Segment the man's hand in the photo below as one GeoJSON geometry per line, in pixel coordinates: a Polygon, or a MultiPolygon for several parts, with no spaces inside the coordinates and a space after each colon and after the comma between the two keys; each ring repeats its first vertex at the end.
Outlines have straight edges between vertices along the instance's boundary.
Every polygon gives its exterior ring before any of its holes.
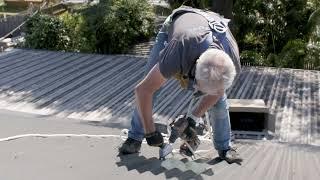
{"type": "Polygon", "coordinates": [[[160,132],[156,131],[152,133],[150,133],[145,135],[146,140],[148,144],[148,145],[157,147],[161,147],[162,146],[164,142],[163,137],[160,132]]]}

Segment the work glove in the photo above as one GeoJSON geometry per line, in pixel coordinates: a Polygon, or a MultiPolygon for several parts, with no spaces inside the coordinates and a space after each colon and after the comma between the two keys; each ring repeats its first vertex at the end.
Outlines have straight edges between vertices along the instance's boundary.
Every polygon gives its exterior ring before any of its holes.
{"type": "Polygon", "coordinates": [[[146,140],[149,146],[160,147],[162,147],[164,142],[163,136],[162,136],[160,132],[156,131],[155,132],[149,133],[145,135],[146,140]]]}

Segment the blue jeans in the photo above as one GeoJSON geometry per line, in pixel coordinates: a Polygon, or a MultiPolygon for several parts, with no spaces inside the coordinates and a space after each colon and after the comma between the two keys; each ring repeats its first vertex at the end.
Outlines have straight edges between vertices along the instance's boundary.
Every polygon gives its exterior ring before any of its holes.
{"type": "MultiPolygon", "coordinates": [[[[214,145],[217,150],[225,150],[230,148],[231,132],[230,120],[226,94],[209,110],[211,111],[210,116],[211,125],[213,126],[213,130],[214,136],[213,141],[214,145]]],[[[156,38],[155,45],[154,45],[144,70],[146,75],[153,67],[157,62],[158,58],[157,58],[161,50],[163,50],[168,39],[168,35],[166,29],[167,29],[166,25],[169,25],[169,17],[165,22],[162,28],[158,34],[156,38]]],[[[131,123],[131,127],[129,130],[128,136],[133,139],[140,141],[144,140],[144,130],[137,108],[135,108],[132,116],[131,123]]],[[[153,102],[155,102],[159,89],[153,96],[153,102]]]]}

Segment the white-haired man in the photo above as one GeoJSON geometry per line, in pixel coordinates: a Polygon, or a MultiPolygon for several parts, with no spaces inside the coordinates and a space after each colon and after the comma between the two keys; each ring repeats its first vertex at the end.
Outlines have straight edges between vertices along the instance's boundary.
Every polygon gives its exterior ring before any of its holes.
{"type": "Polygon", "coordinates": [[[162,85],[170,78],[176,78],[180,83],[183,88],[194,89],[206,94],[202,99],[199,104],[188,118],[192,120],[191,124],[194,129],[194,125],[207,110],[212,107],[214,116],[213,115],[214,139],[214,145],[218,152],[220,158],[225,159],[229,158],[230,154],[234,155],[234,150],[230,144],[231,129],[227,102],[225,92],[232,84],[235,77],[240,71],[239,53],[237,45],[227,25],[228,20],[215,13],[192,8],[186,6],[182,6],[174,11],[166,20],[157,36],[155,44],[149,58],[144,79],[136,86],[135,91],[136,102],[137,106],[133,113],[128,138],[119,149],[120,154],[129,154],[139,152],[142,140],[145,138],[150,146],[157,146],[159,147],[163,145],[163,138],[160,133],[156,130],[152,117],[152,108],[155,95],[162,85]]]}

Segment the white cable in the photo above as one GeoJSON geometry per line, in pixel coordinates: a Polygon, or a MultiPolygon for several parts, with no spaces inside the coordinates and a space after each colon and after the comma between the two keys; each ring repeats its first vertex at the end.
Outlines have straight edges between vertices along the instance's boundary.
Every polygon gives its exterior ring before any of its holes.
{"type": "Polygon", "coordinates": [[[98,135],[80,134],[21,134],[23,135],[18,135],[5,138],[1,138],[0,141],[1,142],[14,140],[29,137],[40,137],[44,138],[51,137],[82,137],[95,138],[99,138],[116,137],[122,137],[118,135],[98,135]]]}
{"type": "MultiPolygon", "coordinates": [[[[0,138],[0,142],[9,141],[23,138],[30,137],[39,137],[43,138],[52,137],[79,137],[98,138],[102,138],[115,137],[119,138],[119,137],[124,141],[127,137],[128,133],[128,129],[123,129],[120,135],[101,135],[83,134],[24,134],[12,136],[4,138],[0,138]]],[[[202,141],[212,141],[208,139],[200,136],[199,140],[200,139],[202,141]]],[[[165,140],[168,141],[168,135],[166,134],[162,134],[165,140]]],[[[146,143],[145,141],[142,143],[146,143]]]]}
{"type": "MultiPolygon", "coordinates": [[[[0,138],[0,142],[10,141],[19,139],[23,138],[32,137],[39,137],[43,138],[54,137],[78,137],[97,138],[108,138],[113,137],[122,139],[124,142],[127,138],[128,133],[128,129],[123,129],[120,134],[121,135],[101,135],[83,134],[24,134],[12,136],[4,138],[0,138]]],[[[193,153],[198,155],[199,156],[202,157],[199,153],[207,152],[211,150],[198,150],[193,153]]],[[[206,138],[206,135],[202,136],[200,136],[199,139],[201,141],[211,141],[210,139],[206,138]]],[[[164,139],[167,143],[169,140],[169,138],[167,134],[162,134],[164,138],[164,139]]],[[[174,153],[179,153],[179,149],[175,149],[171,152],[174,153]]],[[[144,139],[143,143],[147,143],[144,139]]]]}
{"type": "Polygon", "coordinates": [[[12,136],[4,138],[0,138],[0,142],[9,141],[23,138],[30,137],[39,137],[43,138],[52,137],[79,137],[96,138],[102,138],[115,137],[119,138],[120,137],[123,141],[127,138],[128,130],[129,129],[123,129],[120,135],[101,135],[83,134],[25,134],[12,136]]]}

